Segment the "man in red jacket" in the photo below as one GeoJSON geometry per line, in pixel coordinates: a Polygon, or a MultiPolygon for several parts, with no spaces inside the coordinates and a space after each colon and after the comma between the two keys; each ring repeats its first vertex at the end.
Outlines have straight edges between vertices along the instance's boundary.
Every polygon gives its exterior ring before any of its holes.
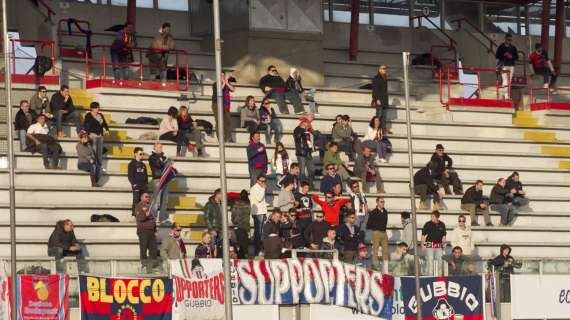
{"type": "Polygon", "coordinates": [[[325,201],[321,200],[318,195],[313,195],[312,198],[313,201],[320,205],[324,213],[324,221],[328,222],[331,226],[335,226],[339,224],[340,215],[340,211],[343,206],[350,201],[350,197],[334,197],[333,193],[328,192],[325,195],[325,201]]]}

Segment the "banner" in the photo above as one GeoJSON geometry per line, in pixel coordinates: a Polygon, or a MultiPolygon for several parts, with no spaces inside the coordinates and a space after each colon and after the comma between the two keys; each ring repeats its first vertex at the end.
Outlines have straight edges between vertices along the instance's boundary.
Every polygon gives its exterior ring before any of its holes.
{"type": "Polygon", "coordinates": [[[10,312],[9,297],[10,293],[8,285],[8,279],[6,271],[6,265],[4,261],[0,261],[0,320],[10,320],[10,312]]]}
{"type": "Polygon", "coordinates": [[[166,277],[152,278],[116,278],[102,277],[79,275],[81,320],[98,320],[109,319],[113,320],[126,319],[139,319],[168,320],[172,318],[172,280],[166,277]]]}
{"type": "MultiPolygon", "coordinates": [[[[484,320],[484,305],[483,280],[481,276],[457,276],[455,277],[424,277],[420,278],[420,291],[422,302],[422,318],[426,319],[447,320],[458,320],[462,319],[471,320],[484,320]]],[[[402,288],[405,310],[405,319],[408,320],[416,319],[417,310],[417,306],[415,294],[415,278],[411,277],[401,277],[402,288]]]]}
{"type": "Polygon", "coordinates": [[[511,315],[513,319],[528,319],[532,318],[543,319],[568,319],[570,316],[570,275],[531,275],[515,274],[510,276],[511,286],[511,315]]]}
{"type": "MultiPolygon", "coordinates": [[[[18,319],[27,320],[25,319],[60,320],[69,319],[69,276],[61,274],[59,275],[17,275],[17,297],[18,319]]],[[[7,302],[11,303],[11,280],[9,276],[7,279],[8,285],[3,287],[3,290],[6,286],[8,290],[2,293],[9,297],[7,302]]]]}

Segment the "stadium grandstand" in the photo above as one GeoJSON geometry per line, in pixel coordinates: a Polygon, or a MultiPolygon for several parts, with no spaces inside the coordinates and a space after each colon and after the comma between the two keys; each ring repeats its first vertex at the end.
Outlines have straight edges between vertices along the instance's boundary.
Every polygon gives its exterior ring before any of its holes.
{"type": "Polygon", "coordinates": [[[173,319],[229,319],[223,294],[231,264],[231,296],[234,320],[256,315],[276,319],[534,319],[567,319],[570,314],[570,74],[568,2],[561,0],[4,0],[0,78],[0,267],[2,317],[9,317],[7,276],[18,273],[18,318],[32,319],[39,314],[68,319],[173,319]],[[216,5],[219,9],[220,42],[216,37],[216,5]]]}

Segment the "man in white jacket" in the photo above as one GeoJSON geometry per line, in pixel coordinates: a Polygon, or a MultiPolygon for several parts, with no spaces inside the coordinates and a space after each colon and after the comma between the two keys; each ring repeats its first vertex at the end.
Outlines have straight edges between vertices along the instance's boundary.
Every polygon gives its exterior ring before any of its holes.
{"type": "Polygon", "coordinates": [[[458,226],[452,231],[451,242],[452,248],[457,246],[461,248],[463,252],[463,256],[471,256],[474,254],[475,246],[475,241],[474,241],[471,229],[466,225],[466,219],[464,215],[460,215],[458,218],[458,226]]]}
{"type": "Polygon", "coordinates": [[[254,255],[257,256],[261,250],[261,238],[263,225],[264,225],[267,213],[267,205],[265,197],[266,189],[266,178],[265,174],[260,174],[257,178],[256,183],[250,189],[249,198],[251,206],[251,214],[253,218],[254,222],[254,234],[253,238],[254,242],[254,255]]]}

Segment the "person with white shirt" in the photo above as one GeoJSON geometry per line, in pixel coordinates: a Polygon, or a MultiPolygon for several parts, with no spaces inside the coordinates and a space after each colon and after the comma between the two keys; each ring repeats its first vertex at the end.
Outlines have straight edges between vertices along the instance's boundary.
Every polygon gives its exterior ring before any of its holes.
{"type": "Polygon", "coordinates": [[[265,197],[266,189],[266,178],[265,174],[260,174],[257,178],[256,183],[251,187],[249,197],[251,208],[251,214],[253,218],[254,222],[254,233],[253,237],[254,245],[254,254],[256,257],[259,253],[261,248],[261,243],[262,229],[265,222],[266,217],[267,213],[267,205],[265,197]]]}
{"type": "Polygon", "coordinates": [[[388,145],[383,139],[380,117],[374,116],[371,120],[367,129],[367,133],[364,137],[362,144],[363,147],[367,147],[376,152],[378,160],[377,159],[377,164],[388,162],[386,158],[388,154],[388,145]]]}
{"type": "Polygon", "coordinates": [[[359,182],[357,181],[352,181],[350,184],[350,204],[356,215],[356,220],[355,224],[362,230],[366,230],[366,221],[368,213],[368,208],[366,196],[363,192],[360,191],[359,182]]]}
{"type": "Polygon", "coordinates": [[[466,218],[463,214],[458,217],[458,226],[452,231],[451,242],[451,247],[456,247],[456,246],[461,248],[464,256],[471,256],[474,254],[475,246],[475,242],[472,234],[472,230],[466,224],[466,218]]]}
{"type": "Polygon", "coordinates": [[[59,165],[59,159],[61,151],[61,147],[53,137],[49,135],[49,128],[46,122],[45,115],[42,114],[37,117],[36,122],[28,127],[26,135],[28,139],[32,142],[35,148],[32,149],[32,152],[38,152],[42,154],[44,166],[47,169],[57,169],[59,165]],[[51,156],[51,162],[49,161],[51,156]]]}

